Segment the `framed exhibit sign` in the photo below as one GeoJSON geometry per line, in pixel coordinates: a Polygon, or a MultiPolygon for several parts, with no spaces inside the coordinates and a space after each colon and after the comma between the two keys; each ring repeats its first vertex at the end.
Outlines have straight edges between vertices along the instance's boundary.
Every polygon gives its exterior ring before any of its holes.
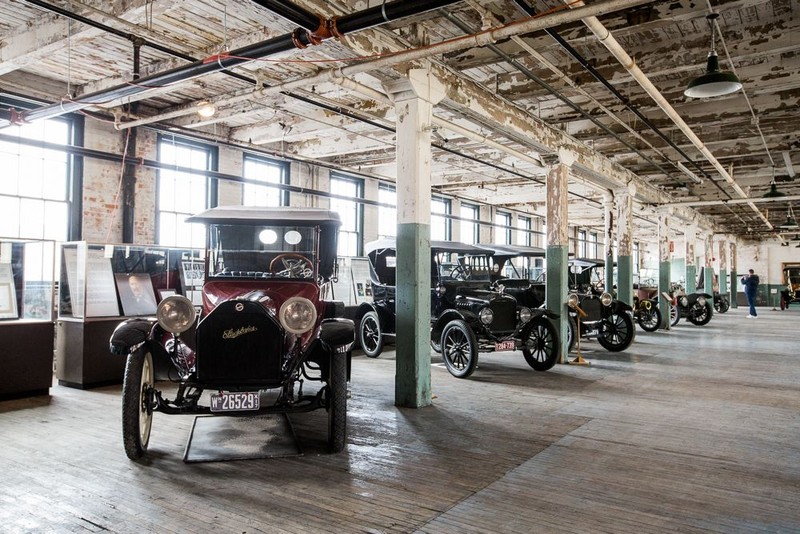
{"type": "Polygon", "coordinates": [[[143,273],[125,274],[115,274],[116,284],[123,310],[124,316],[153,315],[156,313],[157,305],[154,291],[151,279],[149,274],[143,273]]]}
{"type": "Polygon", "coordinates": [[[202,261],[190,260],[180,260],[180,267],[181,281],[184,292],[187,296],[190,290],[202,288],[204,277],[204,264],[202,261]]]}

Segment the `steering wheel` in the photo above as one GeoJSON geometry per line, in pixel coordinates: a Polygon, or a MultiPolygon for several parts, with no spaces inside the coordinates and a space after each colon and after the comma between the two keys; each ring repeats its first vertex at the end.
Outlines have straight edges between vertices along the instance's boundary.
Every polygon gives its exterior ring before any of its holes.
{"type": "Polygon", "coordinates": [[[449,277],[456,280],[465,280],[469,278],[470,271],[469,267],[460,264],[456,264],[458,265],[453,266],[449,273],[449,277]]]}
{"type": "Polygon", "coordinates": [[[313,266],[311,261],[306,257],[300,254],[294,253],[285,253],[277,255],[270,263],[269,270],[272,274],[283,277],[300,278],[310,278],[313,273],[313,266]]]}

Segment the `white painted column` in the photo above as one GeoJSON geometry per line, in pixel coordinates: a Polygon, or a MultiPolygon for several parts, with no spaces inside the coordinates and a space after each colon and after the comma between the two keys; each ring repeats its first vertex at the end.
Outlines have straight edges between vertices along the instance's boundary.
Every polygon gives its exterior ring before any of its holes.
{"type": "MultiPolygon", "coordinates": [[[[633,305],[632,252],[633,239],[632,220],[632,202],[635,189],[624,189],[617,194],[617,279],[617,299],[629,305],[633,305]]],[[[611,286],[607,286],[606,291],[612,292],[611,286]]]]}
{"type": "Polygon", "coordinates": [[[696,292],[696,254],[695,247],[697,227],[691,224],[686,226],[684,231],[685,245],[685,290],[687,294],[696,292]]]}
{"type": "Polygon", "coordinates": [[[659,246],[659,277],[658,281],[659,303],[659,308],[662,318],[662,329],[670,330],[670,318],[671,304],[669,300],[665,299],[663,295],[670,293],[671,285],[671,267],[672,253],[670,249],[670,223],[672,219],[673,210],[670,208],[664,208],[658,212],[659,246]]]}
{"type": "Polygon", "coordinates": [[[605,272],[605,286],[610,289],[613,285],[613,255],[614,217],[614,198],[610,193],[606,193],[603,198],[604,224],[604,246],[605,272]]]}

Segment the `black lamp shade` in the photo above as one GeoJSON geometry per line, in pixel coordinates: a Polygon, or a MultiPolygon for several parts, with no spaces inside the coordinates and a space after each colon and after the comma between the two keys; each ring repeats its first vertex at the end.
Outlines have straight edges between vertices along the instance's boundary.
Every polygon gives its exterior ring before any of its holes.
{"type": "Polygon", "coordinates": [[[715,52],[711,52],[708,57],[706,73],[691,81],[684,92],[687,97],[696,98],[703,98],[723,96],[737,91],[742,88],[742,84],[736,75],[731,72],[720,72],[718,57],[715,52]]]}
{"type": "Polygon", "coordinates": [[[778,190],[776,185],[773,181],[770,185],[770,190],[761,197],[764,198],[777,198],[786,196],[786,194],[778,190]]]}

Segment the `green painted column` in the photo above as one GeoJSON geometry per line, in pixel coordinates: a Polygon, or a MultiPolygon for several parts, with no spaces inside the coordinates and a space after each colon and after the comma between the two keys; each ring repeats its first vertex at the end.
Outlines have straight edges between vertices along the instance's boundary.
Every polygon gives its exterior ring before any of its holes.
{"type": "Polygon", "coordinates": [[[561,317],[554,322],[562,344],[558,363],[568,363],[568,315],[567,298],[569,289],[568,284],[568,184],[569,166],[574,159],[571,153],[559,151],[559,163],[555,164],[548,173],[546,181],[547,208],[546,287],[546,307],[561,317]]]}
{"type": "Polygon", "coordinates": [[[695,246],[696,236],[696,227],[689,225],[691,226],[686,227],[684,234],[685,238],[685,292],[688,294],[696,292],[696,277],[697,279],[695,246]]]}
{"type": "Polygon", "coordinates": [[[662,323],[661,328],[668,330],[671,328],[670,323],[670,301],[663,297],[664,292],[669,294],[671,283],[671,263],[670,240],[670,233],[669,224],[671,221],[672,210],[668,209],[662,209],[658,215],[659,245],[659,277],[658,281],[659,297],[659,308],[662,318],[662,323]]]}
{"type": "Polygon", "coordinates": [[[430,135],[433,104],[442,99],[445,87],[426,69],[410,69],[406,77],[386,85],[394,103],[397,120],[397,209],[396,338],[395,405],[416,408],[431,405],[431,350],[430,346],[431,286],[430,220],[431,214],[431,158],[430,135]]]}
{"type": "Polygon", "coordinates": [[[737,296],[738,292],[737,256],[736,241],[730,243],[731,249],[730,263],[731,265],[731,308],[738,308],[737,296]]]}
{"type": "Polygon", "coordinates": [[[704,257],[704,278],[703,283],[705,292],[713,296],[713,280],[714,276],[713,259],[713,237],[711,233],[708,233],[705,238],[704,257]]]}
{"type": "Polygon", "coordinates": [[[604,275],[605,287],[611,290],[614,284],[614,277],[613,238],[614,234],[613,227],[613,197],[610,195],[604,195],[604,236],[605,240],[604,251],[605,266],[604,271],[604,275]]]}
{"type": "Polygon", "coordinates": [[[617,247],[617,299],[629,305],[633,305],[633,265],[632,250],[633,246],[632,237],[632,200],[635,190],[624,190],[618,197],[618,230],[617,247]]]}

